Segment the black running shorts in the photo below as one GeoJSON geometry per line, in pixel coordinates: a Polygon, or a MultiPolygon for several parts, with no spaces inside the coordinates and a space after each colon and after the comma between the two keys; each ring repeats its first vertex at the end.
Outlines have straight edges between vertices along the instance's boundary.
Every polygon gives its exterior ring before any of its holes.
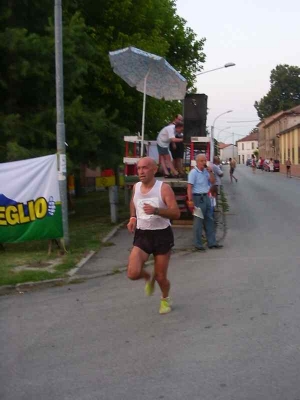
{"type": "Polygon", "coordinates": [[[174,238],[172,230],[170,226],[166,228],[158,230],[146,230],[136,229],[134,237],[133,245],[139,248],[148,254],[159,255],[167,254],[171,249],[174,245],[174,238]]]}

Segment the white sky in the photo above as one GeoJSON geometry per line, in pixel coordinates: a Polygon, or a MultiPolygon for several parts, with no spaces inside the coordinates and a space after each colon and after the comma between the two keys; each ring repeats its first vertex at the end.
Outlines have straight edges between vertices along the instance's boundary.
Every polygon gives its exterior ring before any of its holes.
{"type": "Polygon", "coordinates": [[[203,52],[207,55],[203,71],[213,69],[233,61],[237,66],[222,69],[199,76],[197,80],[197,92],[208,94],[208,105],[209,111],[207,124],[210,128],[216,116],[230,109],[235,111],[219,118],[215,124],[215,136],[225,127],[232,127],[220,133],[219,139],[232,143],[233,138],[232,131],[236,134],[233,140],[237,140],[246,135],[258,122],[249,123],[243,122],[230,123],[226,121],[241,121],[258,120],[257,114],[253,104],[267,94],[270,87],[269,81],[271,70],[279,64],[300,65],[300,30],[299,26],[300,8],[300,0],[290,0],[286,2],[280,0],[218,0],[212,1],[190,0],[177,0],[177,13],[187,21],[187,25],[198,35],[198,39],[205,37],[206,41],[203,52]]]}

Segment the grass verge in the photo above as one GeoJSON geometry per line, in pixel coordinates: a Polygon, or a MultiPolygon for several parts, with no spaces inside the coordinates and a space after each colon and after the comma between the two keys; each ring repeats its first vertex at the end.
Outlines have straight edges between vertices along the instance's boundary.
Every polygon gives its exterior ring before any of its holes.
{"type": "MultiPolygon", "coordinates": [[[[51,256],[47,256],[48,248],[48,241],[38,241],[4,245],[4,251],[0,252],[1,263],[0,264],[0,285],[6,285],[64,277],[68,271],[74,267],[78,262],[92,250],[99,250],[103,245],[102,240],[115,225],[112,224],[110,218],[110,209],[108,191],[102,192],[90,193],[80,198],[75,198],[75,214],[69,216],[69,224],[70,246],[67,254],[61,256],[54,245],[51,256]],[[59,263],[53,268],[52,272],[41,270],[41,267],[47,266],[52,260],[59,258],[59,263]],[[26,265],[33,269],[17,271],[16,267],[24,266],[26,265]]],[[[124,205],[123,191],[120,189],[119,198],[120,202],[119,207],[119,220],[120,222],[128,218],[129,207],[124,205]]]]}

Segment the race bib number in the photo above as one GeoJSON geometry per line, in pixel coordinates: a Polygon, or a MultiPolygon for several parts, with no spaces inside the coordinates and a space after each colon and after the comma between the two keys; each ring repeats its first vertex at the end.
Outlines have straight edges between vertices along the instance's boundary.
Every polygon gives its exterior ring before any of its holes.
{"type": "Polygon", "coordinates": [[[157,207],[158,209],[159,205],[159,199],[154,197],[152,198],[142,199],[138,200],[137,205],[137,211],[139,218],[144,219],[144,220],[149,219],[153,217],[153,213],[149,215],[145,213],[143,208],[145,204],[148,204],[156,208],[157,207]]]}

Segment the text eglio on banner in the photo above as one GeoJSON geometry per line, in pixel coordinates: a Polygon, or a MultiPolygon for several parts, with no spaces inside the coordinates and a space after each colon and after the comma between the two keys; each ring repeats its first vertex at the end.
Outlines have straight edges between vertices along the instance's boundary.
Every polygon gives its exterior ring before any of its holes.
{"type": "Polygon", "coordinates": [[[49,239],[59,238],[63,236],[62,217],[58,180],[57,159],[57,154],[19,161],[0,164],[0,243],[14,243],[32,240],[49,239]]]}

